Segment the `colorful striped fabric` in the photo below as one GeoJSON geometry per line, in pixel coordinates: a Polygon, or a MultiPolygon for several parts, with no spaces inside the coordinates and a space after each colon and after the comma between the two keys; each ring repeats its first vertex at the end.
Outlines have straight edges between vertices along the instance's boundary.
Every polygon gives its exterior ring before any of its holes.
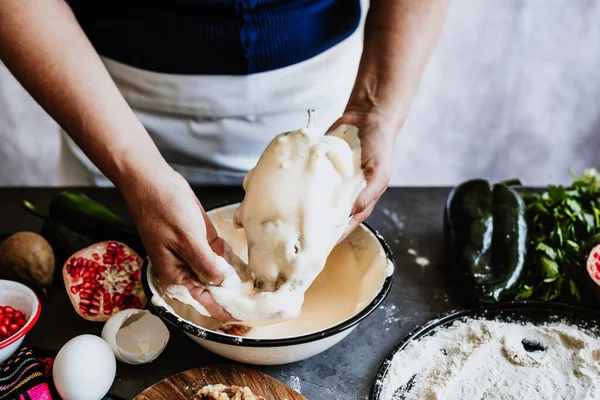
{"type": "MultiPolygon", "coordinates": [[[[61,398],[54,387],[52,375],[52,367],[56,353],[50,351],[34,350],[24,346],[4,362],[0,364],[0,400],[60,400],[61,398]]],[[[101,400],[125,400],[119,397],[108,395],[101,400]]]]}
{"type": "Polygon", "coordinates": [[[0,364],[0,400],[46,400],[59,399],[51,387],[51,371],[53,359],[49,358],[36,358],[31,350],[26,347],[21,347],[21,349],[14,354],[6,361],[0,364]]]}

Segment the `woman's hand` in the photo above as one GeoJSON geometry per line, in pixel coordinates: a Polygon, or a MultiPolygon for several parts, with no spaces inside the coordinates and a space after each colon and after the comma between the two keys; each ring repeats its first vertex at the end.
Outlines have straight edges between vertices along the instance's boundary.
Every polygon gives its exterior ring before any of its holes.
{"type": "Polygon", "coordinates": [[[353,222],[345,236],[361,222],[369,216],[378,200],[389,184],[391,174],[392,160],[395,139],[406,118],[419,84],[424,69],[442,28],[449,1],[445,0],[371,0],[366,20],[363,51],[355,83],[343,116],[334,124],[334,128],[344,123],[358,126],[362,148],[362,165],[368,185],[359,195],[353,210],[353,222]]]}
{"type": "Polygon", "coordinates": [[[154,171],[151,179],[141,179],[122,192],[132,213],[138,230],[153,266],[164,289],[171,284],[185,285],[195,299],[201,303],[214,318],[224,321],[232,321],[233,317],[214,301],[209,293],[201,287],[197,286],[198,281],[218,285],[223,281],[223,275],[216,265],[217,254],[222,255],[224,243],[189,185],[181,175],[169,168],[154,171]]]}
{"type": "Polygon", "coordinates": [[[335,122],[330,131],[343,124],[355,125],[359,130],[359,138],[361,143],[362,161],[362,168],[368,185],[358,195],[351,214],[352,222],[347,232],[348,234],[370,215],[379,199],[387,188],[391,177],[394,143],[397,134],[394,130],[394,126],[386,121],[384,117],[374,113],[354,111],[346,111],[342,117],[335,122]]]}

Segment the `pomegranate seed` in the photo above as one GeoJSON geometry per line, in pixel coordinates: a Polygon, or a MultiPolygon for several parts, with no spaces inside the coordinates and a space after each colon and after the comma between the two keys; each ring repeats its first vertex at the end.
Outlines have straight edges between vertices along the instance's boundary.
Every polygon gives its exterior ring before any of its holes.
{"type": "Polygon", "coordinates": [[[95,260],[99,260],[100,257],[99,254],[95,253],[93,253],[92,256],[94,259],[95,260]]]}
{"type": "Polygon", "coordinates": [[[5,325],[0,325],[0,334],[3,335],[7,335],[9,334],[9,330],[7,326],[5,325]]]}
{"type": "Polygon", "coordinates": [[[23,319],[18,319],[17,322],[17,324],[21,325],[19,326],[24,326],[26,324],[26,320],[22,318],[23,319]]]}
{"type": "Polygon", "coordinates": [[[16,333],[21,328],[18,324],[14,323],[8,326],[9,330],[11,333],[12,334],[16,333]]]}
{"type": "Polygon", "coordinates": [[[11,323],[11,318],[7,317],[4,317],[2,321],[2,325],[7,326],[11,323]]]}
{"type": "Polygon", "coordinates": [[[77,294],[79,291],[79,285],[75,285],[77,286],[72,286],[70,289],[70,290],[72,294],[77,294]]]}
{"type": "Polygon", "coordinates": [[[133,285],[129,284],[124,288],[124,292],[129,293],[131,293],[133,290],[133,285]]]}
{"type": "Polygon", "coordinates": [[[111,312],[114,307],[113,303],[109,301],[105,301],[104,304],[104,309],[106,310],[110,310],[111,312]]]}
{"type": "Polygon", "coordinates": [[[89,300],[87,299],[81,299],[80,302],[81,306],[82,305],[88,306],[89,304],[89,300]]]}
{"type": "Polygon", "coordinates": [[[7,313],[12,313],[16,310],[10,306],[5,306],[4,308],[4,312],[7,313]]]}
{"type": "Polygon", "coordinates": [[[99,311],[99,309],[96,309],[90,308],[88,312],[88,315],[93,316],[94,316],[98,315],[99,311]]]}
{"type": "Polygon", "coordinates": [[[91,307],[95,307],[99,308],[100,306],[100,302],[97,300],[93,299],[92,301],[91,299],[91,307]]]}
{"type": "Polygon", "coordinates": [[[111,297],[110,298],[110,293],[104,293],[104,302],[109,302],[111,297]]]}

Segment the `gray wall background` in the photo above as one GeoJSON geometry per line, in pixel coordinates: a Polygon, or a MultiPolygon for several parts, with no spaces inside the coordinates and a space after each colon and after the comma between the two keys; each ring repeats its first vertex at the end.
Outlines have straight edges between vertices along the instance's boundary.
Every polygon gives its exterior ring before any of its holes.
{"type": "MultiPolygon", "coordinates": [[[[419,93],[397,143],[392,185],[452,185],[462,180],[474,177],[497,179],[519,177],[527,184],[569,183],[568,166],[579,172],[586,167],[600,167],[600,16],[600,0],[453,0],[441,39],[423,76],[419,93]]],[[[0,64],[0,186],[54,185],[58,183],[59,136],[57,126],[17,83],[4,66],[0,64]]]]}

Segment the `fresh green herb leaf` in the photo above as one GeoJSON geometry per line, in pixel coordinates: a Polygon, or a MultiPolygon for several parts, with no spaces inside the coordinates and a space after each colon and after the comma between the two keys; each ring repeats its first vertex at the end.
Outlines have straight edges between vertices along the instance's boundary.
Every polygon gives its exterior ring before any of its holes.
{"type": "Polygon", "coordinates": [[[541,263],[543,275],[549,278],[553,278],[558,277],[560,273],[558,264],[553,260],[545,256],[541,256],[541,263]]]}
{"type": "Polygon", "coordinates": [[[522,196],[527,206],[528,238],[528,260],[529,270],[526,278],[519,291],[518,298],[523,299],[553,300],[558,299],[569,302],[581,303],[581,294],[577,282],[577,274],[580,269],[585,267],[585,259],[591,245],[600,243],[600,175],[596,169],[586,169],[580,177],[570,170],[573,181],[570,187],[550,185],[544,193],[524,193],[522,196]]]}
{"type": "Polygon", "coordinates": [[[519,292],[517,296],[518,299],[525,300],[529,298],[533,295],[534,289],[534,287],[529,285],[522,285],[519,290],[519,292]]]}
{"type": "Polygon", "coordinates": [[[544,243],[538,243],[536,247],[536,249],[545,253],[547,257],[548,257],[552,260],[556,260],[557,255],[556,251],[551,247],[547,245],[544,243]]]}

